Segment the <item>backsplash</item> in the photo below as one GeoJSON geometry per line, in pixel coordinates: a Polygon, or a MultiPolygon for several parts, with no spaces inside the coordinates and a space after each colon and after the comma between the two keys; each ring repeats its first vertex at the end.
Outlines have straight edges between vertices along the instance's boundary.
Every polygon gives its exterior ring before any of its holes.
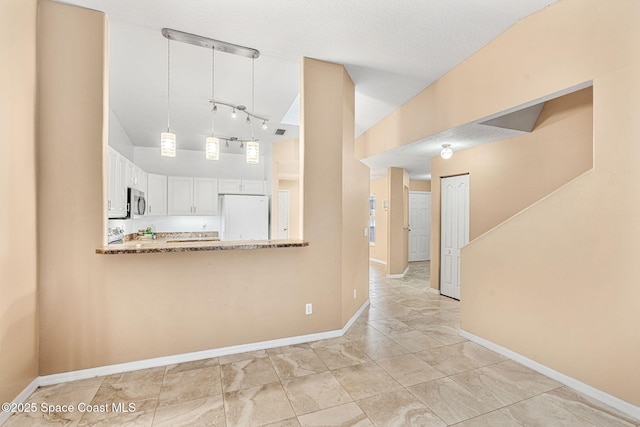
{"type": "Polygon", "coordinates": [[[108,227],[123,227],[125,234],[135,233],[140,229],[145,229],[150,226],[156,232],[181,232],[220,231],[220,216],[150,216],[139,219],[119,220],[114,219],[108,220],[108,227]]]}

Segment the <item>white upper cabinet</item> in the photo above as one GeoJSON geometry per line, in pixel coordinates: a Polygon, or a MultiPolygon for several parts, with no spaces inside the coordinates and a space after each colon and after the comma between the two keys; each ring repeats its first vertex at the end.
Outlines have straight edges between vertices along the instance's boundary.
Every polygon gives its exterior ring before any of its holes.
{"type": "Polygon", "coordinates": [[[263,195],[265,194],[266,181],[260,180],[251,180],[229,179],[219,179],[219,194],[240,194],[263,195]]]}
{"type": "Polygon", "coordinates": [[[193,185],[194,209],[194,215],[218,215],[218,180],[209,178],[193,178],[193,185]]]}
{"type": "Polygon", "coordinates": [[[168,215],[193,215],[193,179],[186,177],[168,177],[168,215]]]}
{"type": "Polygon", "coordinates": [[[110,147],[108,148],[108,218],[122,218],[126,217],[126,205],[127,201],[126,190],[126,173],[127,159],[120,155],[117,151],[110,147]]]}
{"type": "Polygon", "coordinates": [[[147,187],[148,178],[148,174],[143,170],[135,165],[134,172],[134,187],[146,194],[148,190],[147,187]]]}
{"type": "Polygon", "coordinates": [[[218,180],[210,178],[169,177],[168,177],[168,215],[218,215],[218,180]]]}
{"type": "Polygon", "coordinates": [[[136,167],[134,163],[125,158],[126,180],[126,187],[137,188],[136,183],[135,185],[136,177],[136,170],[135,172],[136,167]]]}
{"type": "Polygon", "coordinates": [[[265,195],[266,193],[266,181],[260,180],[242,180],[242,194],[265,195]]]}
{"type": "Polygon", "coordinates": [[[148,209],[146,215],[161,216],[167,215],[167,177],[163,175],[149,174],[147,176],[147,186],[146,197],[148,209]]]}

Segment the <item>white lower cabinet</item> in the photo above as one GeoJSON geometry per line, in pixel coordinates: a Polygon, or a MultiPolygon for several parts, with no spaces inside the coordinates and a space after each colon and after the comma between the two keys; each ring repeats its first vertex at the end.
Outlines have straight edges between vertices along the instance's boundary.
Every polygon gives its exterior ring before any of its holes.
{"type": "Polygon", "coordinates": [[[219,194],[240,194],[261,195],[265,195],[266,181],[260,180],[225,179],[219,179],[219,194]]]}
{"type": "Polygon", "coordinates": [[[218,215],[218,179],[206,178],[172,177],[168,177],[167,188],[168,215],[218,215]]]}
{"type": "Polygon", "coordinates": [[[147,215],[162,216],[167,215],[167,177],[163,175],[148,174],[146,178],[147,182],[147,187],[146,196],[148,209],[147,210],[147,215]]]}

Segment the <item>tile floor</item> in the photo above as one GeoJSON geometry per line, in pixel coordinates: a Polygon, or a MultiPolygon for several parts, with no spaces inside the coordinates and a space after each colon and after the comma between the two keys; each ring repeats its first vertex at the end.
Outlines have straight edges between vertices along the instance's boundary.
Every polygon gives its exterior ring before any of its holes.
{"type": "Polygon", "coordinates": [[[28,399],[31,403],[54,405],[88,403],[97,409],[104,404],[118,402],[135,404],[135,412],[56,412],[13,415],[5,426],[59,425],[212,426],[466,426],[638,426],[640,422],[457,335],[459,324],[459,302],[428,292],[428,263],[411,263],[409,272],[404,279],[386,279],[380,266],[372,265],[370,271],[370,306],[343,337],[315,342],[107,376],[40,388],[28,399]]]}

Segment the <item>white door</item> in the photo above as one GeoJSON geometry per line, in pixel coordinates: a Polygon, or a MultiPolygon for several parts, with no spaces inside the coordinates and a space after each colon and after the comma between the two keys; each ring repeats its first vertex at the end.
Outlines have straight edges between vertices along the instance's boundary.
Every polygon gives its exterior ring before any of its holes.
{"type": "Polygon", "coordinates": [[[411,191],[409,194],[409,250],[408,261],[424,261],[430,259],[430,236],[431,214],[431,193],[425,192],[417,192],[411,191]]]}
{"type": "Polygon", "coordinates": [[[448,296],[460,300],[460,249],[469,242],[469,175],[460,175],[441,179],[441,242],[440,291],[442,295],[448,296]]]}
{"type": "Polygon", "coordinates": [[[289,190],[278,190],[278,239],[289,239],[289,211],[290,207],[289,196],[289,190]]]}

